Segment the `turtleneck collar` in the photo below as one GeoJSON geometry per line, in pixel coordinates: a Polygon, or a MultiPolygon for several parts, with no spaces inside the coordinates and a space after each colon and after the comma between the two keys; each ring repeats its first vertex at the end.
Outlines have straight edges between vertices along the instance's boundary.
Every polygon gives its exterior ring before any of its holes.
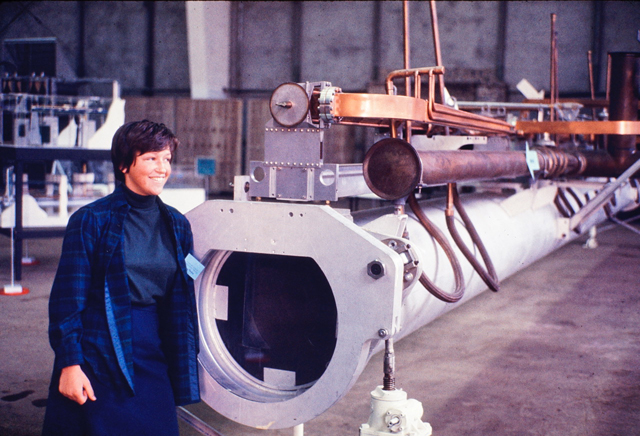
{"type": "Polygon", "coordinates": [[[145,196],[136,193],[131,190],[123,183],[122,185],[126,200],[131,207],[139,209],[146,209],[153,208],[157,203],[157,196],[153,195],[149,195],[145,196]]]}

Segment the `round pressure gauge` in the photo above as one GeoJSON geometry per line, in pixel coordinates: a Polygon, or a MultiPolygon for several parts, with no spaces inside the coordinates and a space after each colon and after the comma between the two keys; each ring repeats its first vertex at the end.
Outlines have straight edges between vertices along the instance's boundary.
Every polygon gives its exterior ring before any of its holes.
{"type": "Polygon", "coordinates": [[[270,101],[270,112],[275,121],[281,125],[287,127],[292,127],[302,122],[307,116],[309,109],[309,98],[304,88],[298,84],[294,83],[284,83],[277,87],[272,94],[270,101]]]}

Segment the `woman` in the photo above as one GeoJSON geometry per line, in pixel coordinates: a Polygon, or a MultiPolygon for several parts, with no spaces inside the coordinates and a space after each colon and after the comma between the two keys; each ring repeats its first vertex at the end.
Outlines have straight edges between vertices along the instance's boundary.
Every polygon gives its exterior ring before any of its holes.
{"type": "Polygon", "coordinates": [[[114,134],[111,153],[116,179],[121,182],[111,194],[80,209],[70,217],[63,244],[61,258],[51,292],[49,306],[49,336],[55,360],[43,431],[43,435],[155,435],[179,435],[175,406],[199,401],[198,372],[197,368],[198,332],[193,281],[188,275],[186,263],[193,244],[189,221],[175,209],[165,205],[158,197],[171,173],[171,159],[180,142],[165,125],[144,120],[125,124],[114,134]]]}

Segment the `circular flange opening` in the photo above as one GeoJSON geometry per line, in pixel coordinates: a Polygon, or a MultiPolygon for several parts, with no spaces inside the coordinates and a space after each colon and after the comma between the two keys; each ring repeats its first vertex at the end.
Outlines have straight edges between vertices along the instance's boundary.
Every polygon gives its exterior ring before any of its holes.
{"type": "Polygon", "coordinates": [[[217,382],[238,395],[256,401],[269,402],[286,400],[307,389],[322,376],[332,358],[336,344],[337,308],[330,285],[318,264],[312,258],[239,252],[218,252],[209,263],[199,290],[199,313],[203,339],[212,356],[199,358],[204,368],[217,382]]]}

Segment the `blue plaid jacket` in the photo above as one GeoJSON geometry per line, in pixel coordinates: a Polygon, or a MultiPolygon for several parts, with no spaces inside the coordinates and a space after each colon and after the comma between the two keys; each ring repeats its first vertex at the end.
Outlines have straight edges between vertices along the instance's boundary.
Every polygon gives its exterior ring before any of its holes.
{"type": "MultiPolygon", "coordinates": [[[[55,369],[77,364],[87,364],[92,368],[99,380],[135,392],[135,380],[133,369],[130,290],[124,264],[124,221],[130,208],[126,200],[123,190],[119,185],[113,193],[78,210],[70,218],[63,243],[61,258],[52,288],[49,305],[49,339],[55,354],[55,369]]],[[[161,334],[176,402],[180,405],[199,401],[197,354],[199,350],[197,317],[193,281],[187,274],[185,256],[193,250],[193,239],[189,221],[175,209],[160,203],[161,212],[170,220],[176,244],[176,255],[182,270],[173,288],[167,295],[166,312],[160,312],[162,330],[161,334]]]]}

